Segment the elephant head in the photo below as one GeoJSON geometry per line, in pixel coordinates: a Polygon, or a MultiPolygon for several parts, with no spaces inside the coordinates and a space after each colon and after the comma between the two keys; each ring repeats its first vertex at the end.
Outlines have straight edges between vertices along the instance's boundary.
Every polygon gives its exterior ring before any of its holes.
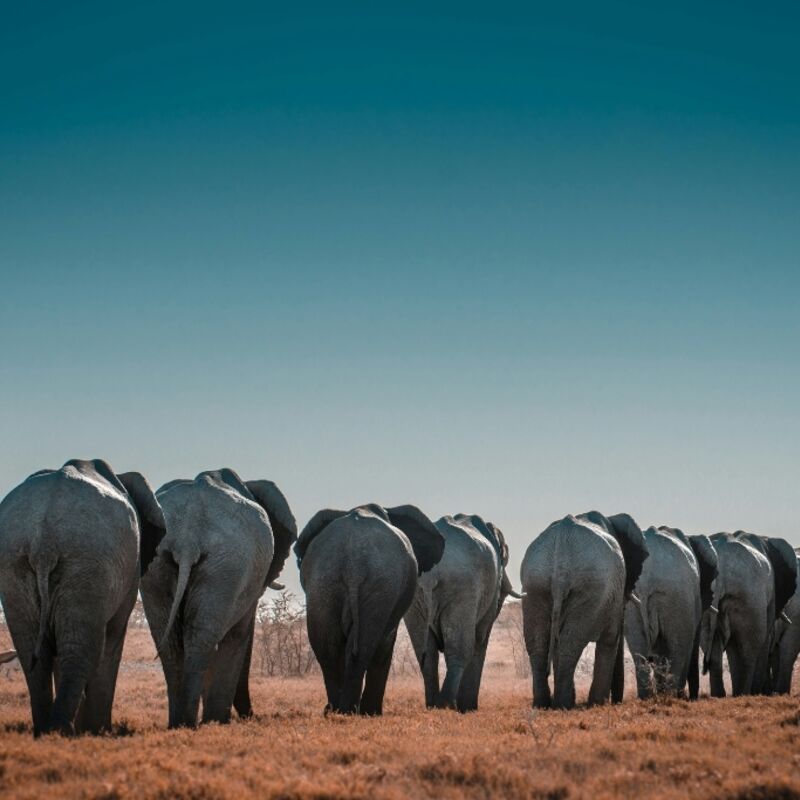
{"type": "Polygon", "coordinates": [[[641,574],[643,563],[649,554],[643,534],[639,526],[630,515],[622,513],[606,517],[595,510],[579,516],[604,529],[615,538],[621,549],[626,569],[625,590],[626,599],[630,596],[641,574]]]}
{"type": "MultiPolygon", "coordinates": [[[[376,504],[367,504],[356,508],[363,508],[384,519],[404,533],[411,544],[418,566],[419,574],[429,571],[441,559],[444,549],[444,538],[429,518],[419,509],[411,504],[386,509],[376,504]]],[[[323,509],[315,514],[305,527],[298,538],[294,548],[299,566],[312,540],[334,520],[352,512],[330,509],[323,509]]]]}

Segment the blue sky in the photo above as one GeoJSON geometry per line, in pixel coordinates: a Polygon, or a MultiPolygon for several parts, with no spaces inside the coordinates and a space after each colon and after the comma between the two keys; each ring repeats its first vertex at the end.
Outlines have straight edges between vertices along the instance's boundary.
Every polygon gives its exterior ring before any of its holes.
{"type": "Polygon", "coordinates": [[[800,476],[800,263],[800,55],[797,4],[679,3],[654,13],[631,3],[573,4],[561,11],[525,4],[404,6],[391,15],[368,4],[306,5],[296,12],[268,4],[139,4],[119,10],[102,3],[11,9],[0,29],[0,442],[0,494],[36,469],[77,457],[106,457],[117,470],[141,469],[154,484],[223,465],[282,485],[301,525],[321,506],[414,502],[431,515],[475,511],[498,523],[511,541],[513,574],[529,541],[554,518],[592,508],[631,511],[642,525],[669,523],[697,533],[742,527],[785,536],[800,546],[795,507],[800,476]]]}

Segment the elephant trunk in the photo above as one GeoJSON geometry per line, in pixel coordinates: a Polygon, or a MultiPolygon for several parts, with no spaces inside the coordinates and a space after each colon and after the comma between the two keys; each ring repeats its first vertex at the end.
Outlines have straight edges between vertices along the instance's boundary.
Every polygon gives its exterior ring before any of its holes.
{"type": "Polygon", "coordinates": [[[505,569],[503,569],[501,583],[501,595],[509,596],[515,599],[522,599],[524,595],[519,593],[514,590],[510,580],[505,569]]]}

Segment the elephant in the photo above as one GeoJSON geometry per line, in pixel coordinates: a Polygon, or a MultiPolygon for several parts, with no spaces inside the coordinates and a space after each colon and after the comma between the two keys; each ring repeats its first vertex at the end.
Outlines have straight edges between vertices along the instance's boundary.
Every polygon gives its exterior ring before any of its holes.
{"type": "Polygon", "coordinates": [[[489,636],[506,596],[521,597],[513,589],[507,574],[508,550],[502,532],[495,526],[476,515],[459,514],[440,518],[435,524],[445,541],[444,553],[439,563],[419,578],[413,601],[404,618],[424,680],[426,705],[430,707],[453,708],[463,712],[477,709],[481,678],[489,636]],[[439,685],[439,652],[444,652],[447,672],[441,691],[439,685]]]}
{"type": "Polygon", "coordinates": [[[772,690],[780,694],[789,694],[791,690],[792,676],[795,661],[800,653],[800,549],[796,549],[797,570],[796,574],[797,588],[785,607],[781,616],[775,622],[775,640],[772,654],[771,665],[772,690]]]}
{"type": "Polygon", "coordinates": [[[728,656],[733,695],[738,696],[755,692],[760,682],[759,671],[768,646],[773,622],[771,607],[774,608],[774,585],[772,565],[766,555],[749,539],[736,534],[715,533],[710,538],[718,557],[718,574],[715,580],[712,605],[704,612],[701,627],[701,648],[703,652],[703,672],[710,675],[711,696],[723,698],[726,694],[723,679],[722,652],[728,656]]]}
{"type": "Polygon", "coordinates": [[[768,608],[769,619],[768,626],[770,631],[766,645],[760,657],[753,686],[753,693],[769,694],[772,692],[770,664],[771,657],[776,645],[776,627],[783,619],[787,619],[783,611],[797,589],[797,566],[796,553],[788,542],[782,538],[761,536],[739,530],[735,535],[745,539],[762,552],[770,562],[773,578],[773,591],[772,600],[768,608]]]}
{"type": "Polygon", "coordinates": [[[157,540],[144,541],[141,590],[145,612],[161,661],[167,683],[169,728],[196,726],[202,696],[202,722],[230,722],[232,706],[241,718],[252,716],[249,683],[256,610],[261,594],[279,576],[297,533],[296,523],[286,499],[274,483],[264,480],[242,481],[232,469],[201,472],[194,480],[176,480],[163,485],[156,493],[167,523],[166,533],[157,540]]]}
{"type": "Polygon", "coordinates": [[[388,509],[369,503],[348,512],[328,509],[318,512],[306,525],[295,546],[302,586],[307,596],[307,626],[310,644],[322,669],[328,701],[326,711],[349,714],[382,715],[384,694],[399,623],[412,602],[420,575],[429,571],[441,560],[446,541],[428,517],[412,504],[388,509]]]}
{"type": "Polygon", "coordinates": [[[648,528],[643,534],[649,555],[645,562],[631,598],[626,604],[624,623],[625,636],[635,664],[638,697],[644,700],[652,695],[654,686],[657,693],[682,694],[688,680],[690,699],[696,699],[699,691],[698,652],[702,611],[711,605],[714,579],[717,573],[717,556],[707,536],[687,537],[681,530],[663,526],[648,528]]]}
{"type": "Polygon", "coordinates": [[[29,689],[34,736],[53,731],[68,735],[85,732],[96,734],[110,729],[113,699],[128,619],[136,600],[139,575],[139,539],[163,533],[164,519],[158,503],[144,476],[136,472],[117,474],[104,460],[68,460],[61,469],[37,471],[16,488],[0,503],[0,595],[7,622],[29,689]]]}
{"type": "Polygon", "coordinates": [[[621,702],[624,691],[624,651],[623,624],[624,606],[640,576],[648,551],[641,529],[628,514],[619,514],[609,517],[593,511],[577,516],[570,515],[553,523],[531,543],[526,552],[521,567],[523,630],[533,675],[533,706],[539,708],[572,709],[575,704],[574,672],[584,649],[590,641],[596,642],[593,678],[588,699],[590,705],[605,703],[609,696],[615,702],[621,702]],[[552,697],[548,679],[552,663],[554,674],[554,691],[552,697]]]}

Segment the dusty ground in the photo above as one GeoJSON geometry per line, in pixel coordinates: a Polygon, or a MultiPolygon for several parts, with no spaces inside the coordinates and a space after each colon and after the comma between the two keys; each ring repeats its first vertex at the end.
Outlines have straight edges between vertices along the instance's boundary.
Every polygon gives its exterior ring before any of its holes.
{"type": "MultiPolygon", "coordinates": [[[[0,797],[188,798],[243,797],[307,798],[382,797],[516,797],[549,798],[621,796],[800,798],[800,704],[797,697],[655,702],[628,701],[620,706],[570,712],[533,712],[530,708],[530,685],[513,667],[512,639],[501,629],[496,630],[479,712],[468,715],[424,710],[419,679],[410,674],[391,677],[383,719],[322,717],[323,693],[320,678],[284,679],[254,677],[255,720],[193,731],[165,731],[166,707],[162,675],[147,630],[133,630],[129,636],[115,707],[120,735],[72,740],[50,737],[31,739],[26,690],[19,670],[0,667],[0,797]]],[[[0,649],[7,645],[7,634],[0,628],[0,649]]]]}

